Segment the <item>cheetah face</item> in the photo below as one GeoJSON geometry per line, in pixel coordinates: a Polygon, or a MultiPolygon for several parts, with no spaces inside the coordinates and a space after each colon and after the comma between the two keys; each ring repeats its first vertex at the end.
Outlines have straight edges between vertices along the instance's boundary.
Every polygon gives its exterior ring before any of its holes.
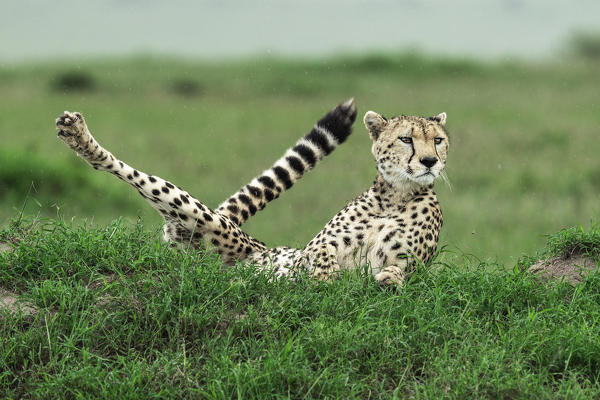
{"type": "Polygon", "coordinates": [[[422,186],[430,185],[444,170],[449,145],[447,132],[444,127],[446,120],[446,114],[442,113],[434,117],[426,118],[407,116],[401,116],[388,119],[372,111],[368,111],[364,117],[364,122],[373,141],[372,152],[375,158],[378,170],[382,177],[394,187],[402,187],[415,184],[422,186]]]}

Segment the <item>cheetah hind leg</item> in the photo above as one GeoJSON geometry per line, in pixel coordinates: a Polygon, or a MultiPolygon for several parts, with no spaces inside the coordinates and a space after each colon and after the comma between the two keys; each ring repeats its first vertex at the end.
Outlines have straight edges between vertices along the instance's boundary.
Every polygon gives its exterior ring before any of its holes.
{"type": "Polygon", "coordinates": [[[265,250],[265,245],[245,233],[227,217],[215,212],[200,202],[185,191],[160,177],[149,175],[126,164],[100,145],[91,134],[81,113],[66,112],[55,121],[59,138],[95,169],[109,172],[133,187],[165,218],[165,239],[198,247],[210,243],[215,246],[226,264],[233,264],[237,260],[243,260],[250,252],[265,250]]]}

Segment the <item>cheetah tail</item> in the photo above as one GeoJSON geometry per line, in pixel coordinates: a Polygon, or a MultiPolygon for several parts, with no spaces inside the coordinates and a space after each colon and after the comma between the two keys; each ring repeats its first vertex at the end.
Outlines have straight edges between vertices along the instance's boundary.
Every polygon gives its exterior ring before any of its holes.
{"type": "Polygon", "coordinates": [[[242,225],[248,218],[264,208],[267,203],[279,197],[282,192],[288,189],[317,163],[347,139],[352,132],[352,127],[357,113],[354,98],[340,104],[319,120],[310,132],[303,137],[269,168],[231,196],[218,207],[216,211],[227,216],[238,225],[242,225]]]}

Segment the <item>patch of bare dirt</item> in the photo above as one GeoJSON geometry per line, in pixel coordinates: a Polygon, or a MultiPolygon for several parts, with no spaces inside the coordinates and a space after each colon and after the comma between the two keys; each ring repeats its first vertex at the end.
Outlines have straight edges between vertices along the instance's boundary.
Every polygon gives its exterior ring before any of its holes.
{"type": "Polygon", "coordinates": [[[88,287],[91,289],[95,290],[103,288],[111,283],[117,279],[119,277],[115,274],[108,274],[106,275],[102,275],[95,280],[93,281],[88,282],[88,287]]]}
{"type": "Polygon", "coordinates": [[[25,315],[34,315],[38,312],[36,308],[20,301],[17,295],[0,288],[0,310],[7,310],[11,314],[16,314],[20,312],[25,315]]]}
{"type": "Polygon", "coordinates": [[[8,243],[4,242],[0,242],[0,253],[3,252],[11,252],[14,250],[12,246],[8,243]]]}
{"type": "Polygon", "coordinates": [[[556,257],[546,260],[541,260],[532,265],[527,271],[537,275],[543,281],[556,280],[558,281],[563,280],[573,285],[579,284],[589,274],[598,269],[598,265],[590,256],[579,254],[575,254],[565,257],[556,257]]]}

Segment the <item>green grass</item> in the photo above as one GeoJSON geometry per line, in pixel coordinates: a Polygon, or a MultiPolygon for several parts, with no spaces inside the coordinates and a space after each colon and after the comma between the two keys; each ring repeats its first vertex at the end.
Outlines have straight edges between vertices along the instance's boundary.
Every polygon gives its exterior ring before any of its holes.
{"type": "MultiPolygon", "coordinates": [[[[214,64],[170,59],[136,58],[7,66],[0,67],[0,109],[4,110],[0,123],[0,224],[5,224],[21,210],[32,182],[36,189],[29,196],[24,212],[52,217],[74,218],[76,223],[91,221],[104,225],[120,215],[133,222],[140,216],[149,229],[159,228],[159,217],[135,192],[111,176],[92,171],[55,137],[54,120],[64,109],[83,111],[94,134],[108,149],[137,168],[174,181],[213,208],[275,160],[327,110],[348,97],[355,96],[361,115],[370,108],[388,115],[404,114],[433,115],[446,110],[452,139],[447,168],[453,190],[438,182],[437,189],[445,217],[441,244],[511,267],[522,254],[532,253],[544,244],[544,235],[598,218],[600,185],[600,143],[597,139],[600,116],[597,85],[597,63],[575,59],[563,64],[480,63],[473,61],[428,58],[415,55],[374,55],[318,60],[246,60],[214,64]]],[[[367,133],[359,121],[349,140],[290,191],[249,221],[246,230],[270,245],[304,246],[339,209],[369,186],[375,174],[367,133]]]]}
{"type": "MultiPolygon", "coordinates": [[[[305,278],[273,281],[249,267],[225,268],[213,254],[173,250],[157,240],[157,232],[119,220],[101,228],[72,225],[54,220],[23,221],[0,232],[0,242],[12,243],[13,251],[0,253],[0,287],[19,293],[22,299],[39,308],[36,315],[0,313],[0,398],[369,398],[518,398],[523,399],[598,398],[600,391],[600,275],[594,274],[576,288],[564,283],[546,286],[535,281],[529,274],[465,258],[460,265],[436,261],[428,268],[420,268],[399,291],[381,290],[370,276],[348,274],[328,285],[305,278]]],[[[578,236],[588,243],[597,243],[598,228],[578,236]]],[[[557,243],[551,241],[547,250],[552,252],[557,243]]]]}
{"type": "Polygon", "coordinates": [[[575,254],[585,254],[597,260],[600,255],[600,227],[595,224],[589,232],[580,226],[569,228],[549,236],[548,241],[548,246],[549,253],[553,256],[559,256],[566,257],[575,254]]]}

